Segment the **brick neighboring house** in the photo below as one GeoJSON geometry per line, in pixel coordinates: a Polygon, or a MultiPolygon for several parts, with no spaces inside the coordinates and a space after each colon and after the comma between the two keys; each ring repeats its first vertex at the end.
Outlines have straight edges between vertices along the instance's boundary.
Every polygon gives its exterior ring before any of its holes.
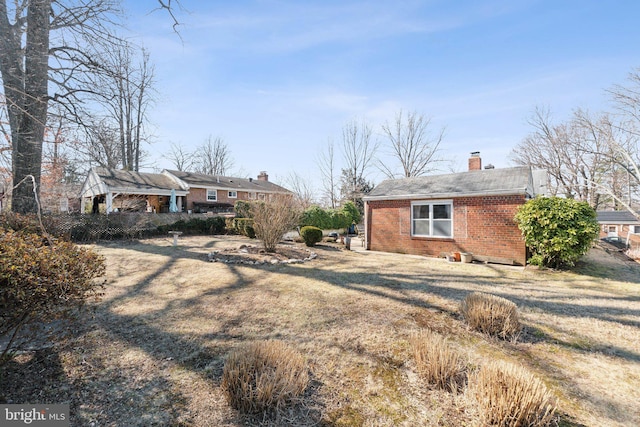
{"type": "Polygon", "coordinates": [[[623,241],[632,246],[640,246],[640,220],[632,213],[628,211],[597,211],[597,220],[600,225],[600,239],[607,238],[623,241]]]}
{"type": "Polygon", "coordinates": [[[482,163],[479,153],[472,153],[469,163],[469,172],[382,181],[365,198],[365,210],[366,248],[372,250],[440,257],[453,252],[472,253],[475,260],[521,265],[526,263],[527,252],[523,237],[514,219],[517,209],[529,199],[546,192],[546,173],[542,171],[533,171],[528,167],[496,169],[489,165],[482,171],[482,163]]]}
{"type": "Polygon", "coordinates": [[[172,177],[164,173],[160,174],[111,169],[102,167],[93,167],[89,173],[83,185],[81,192],[81,213],[87,212],[86,204],[90,203],[92,207],[97,209],[98,205],[104,204],[105,213],[110,213],[116,210],[127,211],[168,212],[171,192],[175,192],[179,210],[181,210],[182,200],[187,194],[186,188],[172,177]]]}
{"type": "Polygon", "coordinates": [[[257,178],[240,178],[208,175],[189,172],[166,170],[165,172],[176,178],[188,191],[185,205],[187,210],[198,212],[233,213],[234,204],[238,200],[263,200],[274,194],[292,194],[289,190],[269,181],[267,172],[261,171],[257,178]]]}
{"type": "Polygon", "coordinates": [[[110,213],[116,210],[125,211],[169,212],[170,194],[175,193],[178,212],[191,211],[195,213],[208,212],[233,215],[235,200],[259,200],[267,198],[274,194],[292,194],[289,190],[268,181],[267,172],[261,172],[257,179],[249,178],[236,178],[167,170],[159,174],[110,169],[96,166],[89,173],[81,191],[81,212],[86,212],[87,201],[93,206],[104,205],[104,212],[110,213]]]}

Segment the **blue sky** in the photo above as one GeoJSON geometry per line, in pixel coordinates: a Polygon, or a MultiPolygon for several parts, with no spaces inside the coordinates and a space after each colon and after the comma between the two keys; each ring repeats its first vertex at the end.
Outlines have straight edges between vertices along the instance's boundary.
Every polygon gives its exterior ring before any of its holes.
{"type": "MultiPolygon", "coordinates": [[[[170,17],[160,11],[150,13],[157,2],[127,0],[128,26],[137,41],[147,47],[156,66],[159,100],[151,115],[157,142],[148,148],[158,168],[172,167],[162,156],[173,142],[192,150],[210,135],[222,137],[230,147],[238,174],[252,176],[265,169],[273,179],[281,180],[293,171],[319,186],[315,159],[330,138],[339,146],[343,124],[355,119],[370,122],[376,135],[385,121],[392,121],[399,110],[416,111],[432,118],[433,131],[446,128],[441,156],[452,161],[454,170],[465,171],[469,152],[480,151],[484,163],[507,168],[509,153],[531,130],[526,120],[536,106],[549,106],[558,120],[564,120],[576,107],[597,111],[611,109],[605,89],[624,82],[628,73],[640,65],[640,1],[445,1],[304,1],[300,0],[212,1],[181,0],[184,10],[178,10],[180,37],[172,32],[170,17]]],[[[368,177],[377,183],[383,176],[374,168],[368,177]]]]}

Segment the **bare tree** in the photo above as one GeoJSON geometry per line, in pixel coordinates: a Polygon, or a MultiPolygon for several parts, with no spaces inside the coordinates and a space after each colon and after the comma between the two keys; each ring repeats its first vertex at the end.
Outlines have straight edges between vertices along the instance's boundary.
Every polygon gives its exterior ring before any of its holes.
{"type": "Polygon", "coordinates": [[[110,40],[106,42],[100,42],[93,47],[98,64],[94,73],[90,75],[88,84],[96,88],[91,95],[91,99],[102,106],[105,112],[102,116],[104,124],[108,121],[113,123],[109,128],[117,130],[120,149],[120,159],[122,168],[135,171],[139,170],[142,151],[141,143],[149,142],[146,130],[147,122],[147,110],[154,102],[155,85],[154,68],[150,61],[149,53],[143,48],[139,49],[123,39],[118,42],[110,40]]]}
{"type": "Polygon", "coordinates": [[[380,169],[388,178],[393,179],[399,177],[414,177],[426,174],[434,169],[434,164],[440,160],[436,156],[444,135],[444,128],[434,135],[430,135],[431,118],[416,112],[408,112],[404,118],[402,110],[396,115],[393,124],[385,123],[382,127],[382,131],[387,140],[393,158],[399,162],[399,168],[388,162],[379,160],[378,165],[380,169]],[[400,168],[402,172],[398,173],[400,168]]]}
{"type": "Polygon", "coordinates": [[[278,243],[282,240],[284,234],[293,229],[297,224],[300,213],[299,207],[292,196],[282,195],[274,195],[267,200],[252,202],[250,210],[254,223],[254,228],[257,238],[262,241],[266,251],[270,252],[274,252],[278,243]]]}
{"type": "Polygon", "coordinates": [[[366,180],[366,175],[368,170],[371,166],[378,147],[378,143],[372,140],[372,130],[370,125],[363,121],[359,123],[355,120],[348,123],[343,127],[342,136],[342,146],[345,164],[343,175],[351,181],[347,184],[351,186],[350,197],[352,201],[356,202],[361,195],[362,191],[360,184],[366,180]]]}
{"type": "Polygon", "coordinates": [[[337,208],[338,200],[338,179],[336,175],[336,167],[334,149],[334,142],[330,139],[325,148],[326,150],[319,153],[317,161],[322,178],[322,189],[323,197],[328,201],[328,205],[333,209],[337,208]]]}
{"type": "Polygon", "coordinates": [[[193,169],[194,163],[194,154],[184,149],[184,148],[181,144],[171,143],[170,150],[165,156],[173,165],[177,170],[182,171],[189,171],[193,169]]]}
{"type": "Polygon", "coordinates": [[[603,201],[597,187],[605,180],[605,176],[610,170],[610,158],[604,154],[607,140],[612,137],[600,126],[593,125],[594,121],[602,124],[608,120],[606,116],[595,118],[578,109],[571,120],[557,124],[552,123],[551,115],[548,109],[537,108],[529,122],[534,129],[511,153],[511,159],[518,164],[546,170],[550,178],[548,185],[551,194],[562,194],[567,197],[589,202],[595,208],[600,208],[603,201]]]}
{"type": "Polygon", "coordinates": [[[295,196],[295,200],[299,206],[301,210],[305,210],[314,204],[315,193],[308,179],[306,179],[296,172],[290,172],[288,176],[285,178],[284,186],[293,192],[295,196]]]}
{"type": "Polygon", "coordinates": [[[77,129],[76,136],[71,143],[74,151],[74,157],[76,162],[85,164],[87,170],[96,165],[108,168],[115,169],[119,168],[122,163],[122,154],[118,129],[114,127],[112,122],[107,119],[104,118],[100,119],[93,119],[85,123],[84,126],[77,129]]]}
{"type": "Polygon", "coordinates": [[[233,166],[234,163],[228,146],[221,137],[212,138],[210,135],[204,144],[199,147],[194,155],[195,171],[201,173],[211,175],[224,175],[228,173],[233,166]]]}
{"type": "MultiPolygon", "coordinates": [[[[57,102],[73,117],[82,116],[82,95],[95,91],[95,87],[86,86],[85,74],[95,72],[100,66],[85,47],[97,40],[116,40],[110,30],[113,26],[118,4],[118,0],[15,0],[11,2],[0,0],[0,70],[10,131],[12,152],[12,173],[14,186],[12,210],[24,213],[37,211],[37,197],[41,176],[43,140],[49,102],[57,102]]],[[[168,12],[177,25],[172,1],[158,0],[159,7],[168,12]]],[[[133,163],[139,163],[134,154],[133,163]]]]}

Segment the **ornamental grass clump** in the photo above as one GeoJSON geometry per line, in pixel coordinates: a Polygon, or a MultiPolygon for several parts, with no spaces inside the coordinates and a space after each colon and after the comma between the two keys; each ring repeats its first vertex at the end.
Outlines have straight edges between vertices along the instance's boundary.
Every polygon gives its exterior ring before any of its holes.
{"type": "Polygon", "coordinates": [[[252,414],[279,410],[285,406],[297,400],[304,392],[309,382],[309,377],[304,357],[294,349],[282,341],[271,340],[251,343],[231,353],[225,363],[222,378],[221,386],[231,406],[245,414],[252,414]]]}
{"type": "Polygon", "coordinates": [[[495,336],[504,339],[516,339],[521,331],[521,326],[516,305],[512,302],[504,298],[479,292],[475,292],[468,295],[461,303],[460,310],[467,324],[473,329],[491,336],[495,336]]]}
{"type": "Polygon", "coordinates": [[[448,343],[446,338],[439,334],[430,330],[422,330],[411,337],[418,374],[423,378],[433,387],[454,392],[461,390],[464,386],[466,381],[466,367],[461,357],[448,343]]]}
{"type": "Polygon", "coordinates": [[[523,367],[502,362],[491,362],[481,367],[469,380],[469,393],[476,402],[480,418],[480,425],[487,426],[520,427],[539,427],[551,425],[554,421],[554,416],[556,409],[555,399],[542,382],[523,367]]]}

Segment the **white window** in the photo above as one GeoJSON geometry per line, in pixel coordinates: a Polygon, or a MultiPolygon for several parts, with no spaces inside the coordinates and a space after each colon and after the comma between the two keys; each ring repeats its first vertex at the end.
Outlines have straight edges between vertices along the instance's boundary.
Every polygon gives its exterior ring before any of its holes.
{"type": "Polygon", "coordinates": [[[252,200],[256,199],[256,193],[254,192],[249,192],[248,194],[248,198],[252,200]]]}
{"type": "Polygon", "coordinates": [[[228,191],[228,198],[237,198],[237,191],[228,191]]]}
{"type": "Polygon", "coordinates": [[[265,194],[261,193],[259,194],[258,195],[258,200],[265,200],[265,194]]]}
{"type": "Polygon", "coordinates": [[[412,203],[411,219],[412,223],[412,235],[420,237],[428,237],[449,238],[453,237],[453,208],[452,201],[435,201],[431,202],[416,202],[412,203]]]}
{"type": "Polygon", "coordinates": [[[213,189],[207,189],[207,201],[217,201],[217,190],[213,189]]]}

